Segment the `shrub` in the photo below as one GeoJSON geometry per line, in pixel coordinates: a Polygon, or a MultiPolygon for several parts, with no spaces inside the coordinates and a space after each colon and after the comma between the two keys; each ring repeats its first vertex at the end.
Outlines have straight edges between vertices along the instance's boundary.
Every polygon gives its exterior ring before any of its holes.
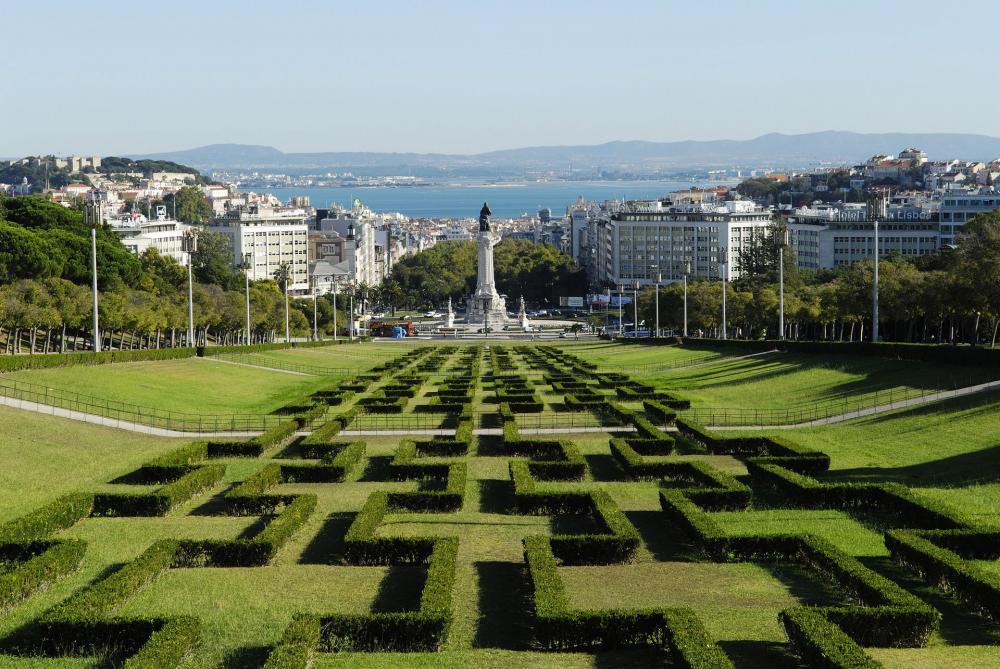
{"type": "Polygon", "coordinates": [[[829,621],[821,612],[809,607],[796,607],[780,612],[779,617],[784,626],[791,646],[807,666],[822,669],[877,669],[884,666],[865,654],[862,648],[836,625],[829,621]]]}
{"type": "Polygon", "coordinates": [[[72,493],[61,497],[37,510],[18,518],[0,525],[0,544],[8,544],[29,542],[44,538],[59,530],[70,527],[80,520],[90,515],[93,508],[93,495],[86,493],[72,493]]]}
{"type": "Polygon", "coordinates": [[[0,562],[15,563],[7,569],[0,572],[0,613],[5,611],[33,593],[47,586],[62,577],[76,570],[86,550],[86,543],[78,540],[67,540],[52,542],[33,542],[29,544],[7,544],[0,546],[0,562]]]}

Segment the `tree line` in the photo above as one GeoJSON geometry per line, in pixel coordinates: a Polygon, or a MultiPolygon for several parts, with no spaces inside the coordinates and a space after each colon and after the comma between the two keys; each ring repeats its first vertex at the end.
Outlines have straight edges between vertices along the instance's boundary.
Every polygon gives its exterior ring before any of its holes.
{"type": "MultiPolygon", "coordinates": [[[[956,247],[934,255],[911,258],[894,253],[879,259],[879,331],[881,340],[995,345],[1000,319],[1000,211],[977,216],[965,224],[958,235],[956,247]]],[[[785,338],[857,341],[871,338],[874,264],[871,259],[830,270],[810,271],[797,269],[792,249],[785,249],[785,338]]],[[[778,254],[774,236],[783,233],[778,227],[769,234],[755,239],[736,259],[743,276],[726,284],[727,328],[729,338],[776,338],[778,334],[779,289],[778,280],[778,254]]],[[[720,336],[722,282],[694,280],[688,283],[688,327],[690,335],[720,336]]],[[[680,330],[683,323],[683,284],[677,282],[659,289],[660,327],[680,330]]],[[[639,319],[649,325],[655,324],[655,290],[648,289],[639,294],[639,319]]]]}
{"type": "MultiPolygon", "coordinates": [[[[87,348],[92,315],[90,230],[80,210],[64,208],[45,199],[34,197],[0,198],[0,344],[6,352],[87,348]]],[[[99,313],[106,343],[118,348],[137,345],[159,347],[182,344],[187,327],[187,268],[151,248],[138,257],[131,254],[106,225],[97,230],[99,313]]],[[[192,267],[194,316],[198,339],[237,344],[245,327],[245,295],[243,274],[234,267],[229,243],[223,235],[202,231],[192,267]]],[[[277,280],[250,282],[251,326],[253,341],[268,341],[284,329],[284,297],[277,280]]],[[[312,332],[313,305],[311,300],[291,300],[289,318],[292,334],[304,337],[312,332]]],[[[331,295],[317,300],[318,331],[332,335],[334,306],[331,295]]],[[[347,331],[346,307],[349,293],[345,290],[339,301],[338,328],[347,331]]]]}
{"type": "MultiPolygon", "coordinates": [[[[386,301],[398,306],[417,309],[442,307],[450,297],[455,304],[460,304],[475,291],[477,279],[477,244],[471,241],[445,241],[437,244],[426,251],[404,258],[393,266],[390,279],[383,288],[386,301]]],[[[577,268],[569,255],[552,246],[536,244],[526,240],[504,239],[494,247],[494,263],[497,292],[508,296],[508,305],[513,308],[518,298],[523,295],[527,302],[541,305],[558,303],[559,296],[582,295],[586,292],[586,276],[582,269],[577,268]]]]}

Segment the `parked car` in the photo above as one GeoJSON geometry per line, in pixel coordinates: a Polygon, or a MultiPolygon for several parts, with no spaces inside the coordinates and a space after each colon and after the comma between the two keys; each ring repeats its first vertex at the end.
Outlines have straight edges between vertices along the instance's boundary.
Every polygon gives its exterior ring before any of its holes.
{"type": "Polygon", "coordinates": [[[441,313],[435,310],[425,312],[424,317],[431,318],[436,318],[441,317],[441,313]]]}

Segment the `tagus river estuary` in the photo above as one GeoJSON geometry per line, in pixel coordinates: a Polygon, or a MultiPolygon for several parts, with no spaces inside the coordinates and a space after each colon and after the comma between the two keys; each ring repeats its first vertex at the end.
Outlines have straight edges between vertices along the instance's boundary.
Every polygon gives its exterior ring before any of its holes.
{"type": "Polygon", "coordinates": [[[417,187],[347,187],[325,188],[292,187],[252,189],[257,191],[270,193],[285,201],[296,195],[308,196],[313,207],[325,207],[336,202],[347,207],[356,198],[375,211],[397,211],[412,217],[465,218],[474,217],[484,201],[488,201],[495,218],[514,218],[526,213],[535,214],[541,208],[549,207],[555,216],[561,215],[567,206],[581,196],[588,200],[643,199],[659,197],[674,191],[697,186],[716,186],[721,182],[693,181],[615,181],[611,182],[555,182],[491,185],[471,182],[417,187]]]}

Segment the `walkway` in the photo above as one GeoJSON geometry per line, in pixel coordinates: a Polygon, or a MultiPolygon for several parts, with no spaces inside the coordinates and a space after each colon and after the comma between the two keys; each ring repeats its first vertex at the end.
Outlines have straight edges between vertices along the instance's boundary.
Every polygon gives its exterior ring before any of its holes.
{"type": "Polygon", "coordinates": [[[187,432],[149,426],[129,421],[71,410],[40,403],[0,396],[0,405],[69,419],[154,436],[190,438],[194,437],[205,438],[250,437],[256,436],[260,432],[187,432]]]}
{"type": "MultiPolygon", "coordinates": [[[[855,419],[903,409],[946,401],[989,391],[1000,390],[1000,380],[906,399],[795,424],[769,425],[709,426],[716,431],[749,430],[782,430],[831,425],[855,419]]],[[[256,436],[261,433],[251,431],[189,432],[149,426],[129,421],[65,409],[40,403],[0,396],[0,405],[154,436],[190,438],[243,438],[256,436]]],[[[363,429],[342,431],[343,437],[360,436],[451,435],[455,431],[446,429],[363,429]]],[[[631,427],[596,426],[583,427],[520,428],[521,434],[554,434],[614,432],[633,431],[631,427]]],[[[475,435],[502,435],[501,428],[481,428],[473,430],[475,435]]],[[[300,432],[304,436],[310,432],[300,432]]],[[[667,431],[675,430],[668,426],[667,431]]]]}
{"type": "Polygon", "coordinates": [[[245,363],[222,359],[218,357],[201,357],[195,359],[222,363],[239,366],[247,367],[287,374],[303,376],[316,376],[313,374],[303,372],[288,370],[260,365],[245,363]]]}

